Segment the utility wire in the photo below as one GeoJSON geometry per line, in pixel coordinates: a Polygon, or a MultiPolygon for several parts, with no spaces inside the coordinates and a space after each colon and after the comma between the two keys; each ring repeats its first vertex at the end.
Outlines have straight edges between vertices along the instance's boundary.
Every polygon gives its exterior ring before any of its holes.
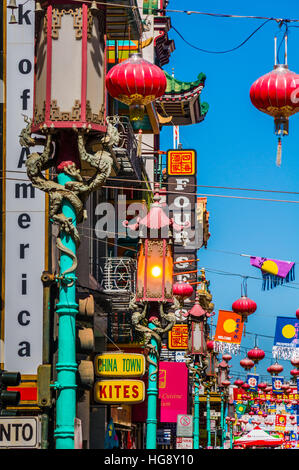
{"type": "Polygon", "coordinates": [[[227,50],[219,51],[207,50],[194,45],[194,44],[190,43],[172,24],[172,28],[186,44],[195,49],[201,52],[213,54],[224,54],[229,53],[235,51],[240,48],[248,42],[260,29],[268,23],[272,19],[268,19],[264,22],[257,28],[244,40],[238,45],[232,48],[227,50]]]}

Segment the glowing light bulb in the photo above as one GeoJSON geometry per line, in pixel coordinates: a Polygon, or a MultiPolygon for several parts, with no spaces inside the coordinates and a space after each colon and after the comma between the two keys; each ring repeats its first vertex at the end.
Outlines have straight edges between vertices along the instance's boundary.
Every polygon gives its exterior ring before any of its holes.
{"type": "Polygon", "coordinates": [[[151,271],[152,275],[157,278],[157,277],[161,276],[161,272],[162,272],[160,267],[158,266],[154,266],[151,271]]]}

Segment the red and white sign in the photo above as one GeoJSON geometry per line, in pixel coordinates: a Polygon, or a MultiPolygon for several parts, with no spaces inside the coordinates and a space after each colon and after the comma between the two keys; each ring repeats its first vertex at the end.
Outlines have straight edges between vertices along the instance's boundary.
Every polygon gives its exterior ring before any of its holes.
{"type": "Polygon", "coordinates": [[[193,439],[188,437],[177,437],[176,440],[176,448],[179,449],[193,449],[193,439]]]}

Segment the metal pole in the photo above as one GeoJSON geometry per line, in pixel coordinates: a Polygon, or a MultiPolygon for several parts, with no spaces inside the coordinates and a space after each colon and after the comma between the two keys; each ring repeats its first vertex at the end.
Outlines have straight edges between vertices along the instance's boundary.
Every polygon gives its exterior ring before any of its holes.
{"type": "Polygon", "coordinates": [[[232,447],[233,437],[233,424],[231,421],[230,426],[230,449],[232,449],[233,445],[232,447]]]}
{"type": "MultiPolygon", "coordinates": [[[[198,382],[196,379],[194,382],[194,411],[193,430],[193,448],[195,449],[199,449],[199,397],[199,380],[197,372],[196,374],[196,378],[198,378],[198,382]]],[[[196,370],[199,367],[195,366],[196,370]]]]}
{"type": "Polygon", "coordinates": [[[207,393],[207,429],[207,447],[210,447],[211,445],[211,437],[210,420],[210,392],[208,388],[207,393]]]}
{"type": "MultiPolygon", "coordinates": [[[[57,305],[57,314],[59,319],[58,336],[58,361],[56,366],[57,374],[57,383],[55,384],[58,391],[56,406],[56,428],[54,432],[57,449],[74,449],[74,422],[76,415],[76,373],[77,369],[75,345],[75,320],[78,309],[75,296],[76,287],[75,282],[76,279],[74,271],[67,274],[67,279],[62,279],[60,283],[59,294],[59,302],[57,305]]],[[[76,226],[76,214],[74,208],[65,198],[62,203],[62,212],[67,218],[71,218],[73,226],[76,226]]],[[[74,241],[70,235],[63,232],[61,234],[61,243],[75,254],[76,252],[76,246],[74,241]]],[[[67,253],[62,253],[60,259],[60,273],[63,273],[71,267],[73,263],[72,259],[67,253]]],[[[62,185],[69,181],[75,180],[64,172],[58,173],[58,183],[62,185]]]]}
{"type": "Polygon", "coordinates": [[[223,450],[224,440],[224,406],[223,393],[221,390],[221,410],[220,423],[221,431],[220,448],[222,448],[223,450]]]}
{"type": "MultiPolygon", "coordinates": [[[[157,408],[158,386],[158,363],[157,356],[151,352],[149,356],[153,364],[149,362],[148,379],[148,384],[147,395],[148,399],[147,418],[146,446],[146,449],[156,449],[157,420],[157,408]]],[[[158,352],[158,345],[156,340],[152,336],[151,343],[155,348],[158,352]]],[[[153,323],[149,322],[148,327],[153,330],[156,326],[153,323]]]]}

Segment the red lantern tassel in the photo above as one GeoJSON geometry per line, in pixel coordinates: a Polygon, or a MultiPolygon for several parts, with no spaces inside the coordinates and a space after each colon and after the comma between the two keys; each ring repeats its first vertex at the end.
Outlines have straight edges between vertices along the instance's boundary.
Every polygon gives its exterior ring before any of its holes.
{"type": "Polygon", "coordinates": [[[278,141],[277,151],[276,158],[276,164],[279,168],[281,165],[282,149],[281,139],[279,136],[278,141]]]}

